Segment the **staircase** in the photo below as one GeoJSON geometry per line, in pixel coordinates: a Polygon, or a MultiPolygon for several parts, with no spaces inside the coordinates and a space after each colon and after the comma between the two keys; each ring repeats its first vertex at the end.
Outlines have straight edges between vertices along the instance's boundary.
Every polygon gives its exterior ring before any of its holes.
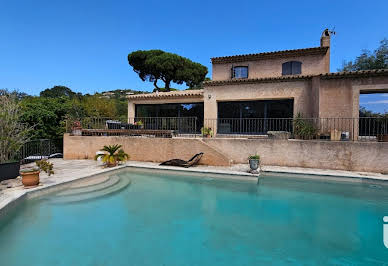
{"type": "Polygon", "coordinates": [[[126,188],[130,183],[130,179],[116,175],[112,175],[110,176],[106,176],[88,181],[76,183],[65,190],[58,193],[54,196],[50,197],[50,203],[55,204],[61,204],[74,203],[98,198],[116,193],[126,188]]]}

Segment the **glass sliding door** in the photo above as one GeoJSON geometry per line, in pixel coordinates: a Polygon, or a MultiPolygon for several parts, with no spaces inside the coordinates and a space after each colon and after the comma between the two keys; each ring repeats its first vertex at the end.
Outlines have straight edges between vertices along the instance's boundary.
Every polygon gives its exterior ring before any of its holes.
{"type": "Polygon", "coordinates": [[[143,120],[145,128],[154,129],[164,129],[175,130],[179,133],[198,133],[203,126],[204,108],[202,103],[173,103],[171,104],[140,104],[135,106],[135,115],[137,119],[143,120]]]}
{"type": "Polygon", "coordinates": [[[248,101],[218,102],[218,116],[217,133],[222,134],[265,134],[269,131],[272,130],[276,131],[285,130],[290,127],[290,120],[285,118],[293,118],[293,99],[285,99],[283,100],[268,100],[248,101]]]}

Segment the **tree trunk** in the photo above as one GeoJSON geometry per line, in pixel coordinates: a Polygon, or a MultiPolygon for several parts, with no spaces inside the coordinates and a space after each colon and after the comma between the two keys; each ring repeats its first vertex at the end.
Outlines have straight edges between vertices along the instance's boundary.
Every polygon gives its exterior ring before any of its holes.
{"type": "Polygon", "coordinates": [[[159,91],[160,91],[160,89],[157,85],[157,81],[159,80],[155,79],[153,85],[154,83],[155,89],[154,87],[154,92],[159,91]]]}
{"type": "Polygon", "coordinates": [[[170,91],[170,84],[171,80],[166,80],[165,83],[165,91],[168,92],[170,91]]]}

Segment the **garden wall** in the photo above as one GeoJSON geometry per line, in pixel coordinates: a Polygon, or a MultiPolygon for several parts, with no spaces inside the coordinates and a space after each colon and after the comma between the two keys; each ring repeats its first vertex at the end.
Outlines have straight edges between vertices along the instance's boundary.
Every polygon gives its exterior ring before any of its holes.
{"type": "Polygon", "coordinates": [[[234,139],[212,138],[208,139],[176,138],[169,139],[155,138],[147,138],[87,136],[83,137],[64,135],[64,159],[92,159],[97,151],[104,145],[111,144],[122,144],[126,152],[130,154],[132,160],[141,161],[160,162],[174,158],[188,159],[196,153],[205,152],[201,164],[226,166],[232,163],[246,163],[249,155],[257,153],[261,156],[263,165],[304,167],[358,171],[378,172],[388,173],[388,143],[366,142],[324,141],[283,140],[265,139],[234,139]]]}

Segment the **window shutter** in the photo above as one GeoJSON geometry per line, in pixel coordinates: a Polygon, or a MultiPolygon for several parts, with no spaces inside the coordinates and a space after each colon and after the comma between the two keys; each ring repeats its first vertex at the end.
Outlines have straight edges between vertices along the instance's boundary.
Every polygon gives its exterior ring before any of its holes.
{"type": "Polygon", "coordinates": [[[282,64],[282,75],[290,75],[292,73],[291,70],[292,72],[291,67],[291,62],[286,62],[282,64]]]}
{"type": "Polygon", "coordinates": [[[294,75],[301,74],[301,62],[296,61],[292,61],[292,66],[291,73],[294,75]]]}
{"type": "Polygon", "coordinates": [[[231,79],[235,78],[234,77],[234,68],[232,64],[231,71],[231,79]]]}

